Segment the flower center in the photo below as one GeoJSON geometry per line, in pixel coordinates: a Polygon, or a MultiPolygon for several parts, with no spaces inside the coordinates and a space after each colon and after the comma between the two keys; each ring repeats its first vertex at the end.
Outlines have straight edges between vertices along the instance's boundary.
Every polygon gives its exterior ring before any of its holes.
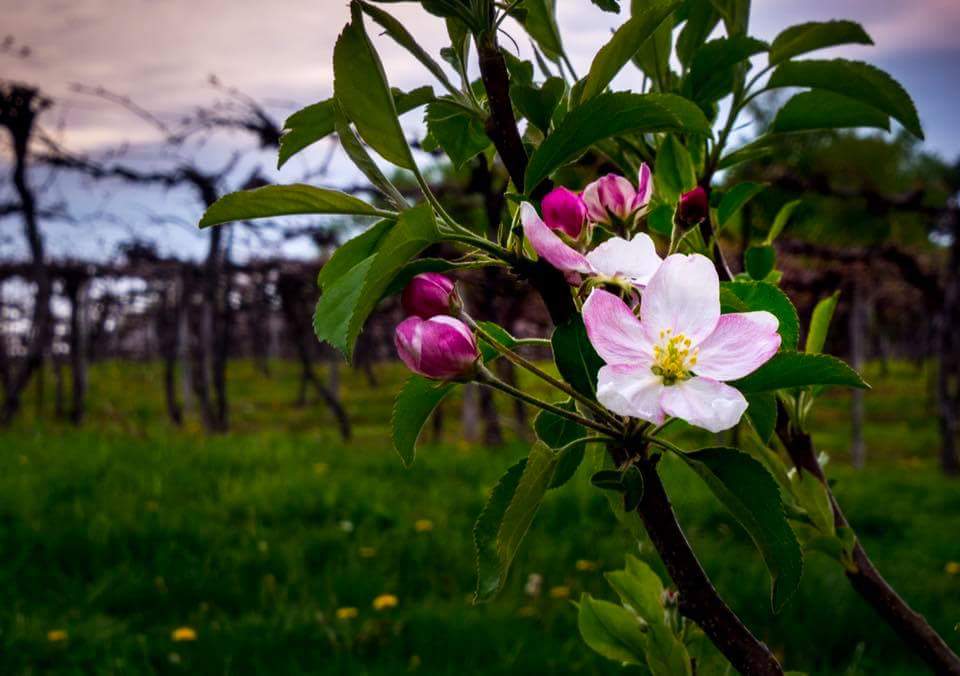
{"type": "Polygon", "coordinates": [[[660,332],[660,344],[653,346],[654,364],[651,369],[653,373],[661,377],[665,385],[671,385],[680,380],[691,378],[690,370],[696,365],[699,348],[691,348],[691,340],[681,333],[674,336],[669,328],[660,332]]]}

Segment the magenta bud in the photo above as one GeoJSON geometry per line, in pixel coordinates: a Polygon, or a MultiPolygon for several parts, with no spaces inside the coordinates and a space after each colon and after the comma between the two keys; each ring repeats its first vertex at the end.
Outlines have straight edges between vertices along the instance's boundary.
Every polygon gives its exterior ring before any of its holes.
{"type": "Polygon", "coordinates": [[[552,229],[561,231],[573,239],[577,239],[580,235],[587,218],[587,207],[580,195],[562,186],[554,189],[544,197],[541,204],[543,216],[546,225],[552,229]]]}
{"type": "Polygon", "coordinates": [[[682,195],[680,201],[678,208],[678,215],[681,221],[689,225],[693,225],[698,224],[704,220],[708,213],[709,206],[707,194],[703,187],[698,186],[694,189],[682,195]]]}
{"type": "Polygon", "coordinates": [[[607,174],[588,185],[583,192],[583,199],[586,204],[590,221],[603,224],[610,224],[613,220],[626,221],[631,217],[645,212],[652,197],[653,185],[650,168],[646,163],[642,163],[638,175],[638,183],[635,188],[627,178],[614,174],[607,174]]]}
{"type": "Polygon", "coordinates": [[[456,289],[453,280],[441,274],[433,272],[426,272],[414,276],[404,290],[401,299],[402,305],[407,314],[425,319],[440,315],[458,315],[462,307],[462,302],[456,289]]]}
{"type": "Polygon", "coordinates": [[[416,316],[409,317],[398,325],[395,332],[395,344],[400,358],[411,371],[428,378],[440,380],[469,379],[476,373],[480,356],[475,337],[467,326],[459,320],[446,315],[439,315],[426,320],[416,316]]]}

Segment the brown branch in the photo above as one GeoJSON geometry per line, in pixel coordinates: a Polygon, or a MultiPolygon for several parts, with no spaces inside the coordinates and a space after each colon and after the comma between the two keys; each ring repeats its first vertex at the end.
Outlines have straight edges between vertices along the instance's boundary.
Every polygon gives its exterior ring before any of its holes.
{"type": "MultiPolygon", "coordinates": [[[[848,570],[846,574],[851,585],[895,631],[914,653],[925,661],[936,674],[960,676],[960,659],[929,624],[924,617],[912,609],[887,582],[873,564],[858,539],[854,544],[853,555],[855,570],[848,570]]],[[[790,425],[788,411],[778,402],[777,433],[783,442],[794,465],[815,477],[823,484],[830,498],[836,527],[849,527],[849,523],[831,490],[817,458],[811,437],[790,425]]]]}
{"type": "Polygon", "coordinates": [[[720,597],[692,550],[677,519],[656,469],[656,461],[643,458],[635,462],[643,475],[644,495],[637,510],[653,543],[679,592],[678,607],[682,614],[697,624],[738,671],[744,674],[783,674],[783,670],[767,646],[757,639],[720,597]]]}
{"type": "MultiPolygon", "coordinates": [[[[739,671],[745,674],[783,674],[781,667],[766,647],[755,638],[718,595],[696,558],[678,523],[652,462],[644,461],[645,495],[639,510],[652,541],[680,592],[682,612],[701,627],[708,636],[739,671]]],[[[491,114],[486,128],[517,189],[522,189],[527,156],[518,131],[509,94],[509,77],[494,31],[477,36],[481,76],[487,91],[491,114]]],[[[545,303],[554,323],[559,325],[577,314],[568,285],[559,271],[542,260],[535,263],[528,261],[521,263],[520,273],[535,287],[545,303]]],[[[539,196],[549,189],[549,181],[545,181],[533,191],[539,196]]]]}

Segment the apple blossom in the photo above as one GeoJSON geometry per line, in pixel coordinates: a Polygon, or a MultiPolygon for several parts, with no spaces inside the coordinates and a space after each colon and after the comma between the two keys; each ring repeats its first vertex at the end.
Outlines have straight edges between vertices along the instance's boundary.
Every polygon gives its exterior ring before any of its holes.
{"type": "Polygon", "coordinates": [[[596,288],[584,304],[583,315],[589,339],[606,364],[598,373],[597,400],[614,413],[660,424],[670,415],[715,433],[736,426],[748,405],[742,393],[724,382],[744,377],[768,361],[779,349],[778,318],[766,311],[720,314],[719,279],[712,263],[705,256],[675,254],[668,257],[648,283],[642,295],[639,320],[618,296],[596,288]]]}
{"type": "Polygon", "coordinates": [[[404,290],[401,297],[402,306],[408,315],[415,315],[425,320],[437,315],[457,315],[462,308],[462,302],[456,290],[453,280],[441,274],[433,272],[426,272],[414,276],[404,290]]]}
{"type": "Polygon", "coordinates": [[[531,204],[526,202],[521,205],[521,217],[524,233],[536,252],[553,266],[567,274],[568,279],[575,282],[580,274],[614,279],[619,278],[639,287],[646,284],[662,263],[653,241],[646,233],[638,233],[630,241],[617,237],[610,238],[585,255],[570,246],[546,225],[531,204]]]}
{"type": "Polygon", "coordinates": [[[614,174],[608,174],[589,184],[583,191],[583,200],[586,205],[589,218],[594,223],[609,224],[615,221],[624,222],[633,216],[643,214],[651,199],[653,186],[650,168],[646,163],[642,163],[638,175],[638,184],[636,188],[624,177],[614,174]]]}
{"type": "Polygon", "coordinates": [[[554,230],[558,230],[575,240],[580,237],[587,219],[587,207],[580,195],[562,186],[554,189],[543,198],[541,205],[544,219],[548,227],[554,230]]]}
{"type": "Polygon", "coordinates": [[[395,332],[395,343],[399,356],[410,370],[431,379],[447,380],[469,378],[476,372],[480,355],[475,337],[468,327],[461,321],[447,315],[439,315],[425,320],[416,316],[409,317],[397,326],[395,332]]]}

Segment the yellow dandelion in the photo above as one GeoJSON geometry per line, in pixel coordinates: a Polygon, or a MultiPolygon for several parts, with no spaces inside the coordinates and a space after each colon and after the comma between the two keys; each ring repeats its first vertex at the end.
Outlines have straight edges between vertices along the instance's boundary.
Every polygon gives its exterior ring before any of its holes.
{"type": "Polygon", "coordinates": [[[356,618],[358,615],[358,609],[354,607],[344,607],[336,609],[336,617],[341,620],[348,620],[356,618]]]}
{"type": "Polygon", "coordinates": [[[325,474],[329,468],[328,464],[323,462],[318,462],[313,465],[314,472],[316,475],[321,476],[325,474]]]}
{"type": "Polygon", "coordinates": [[[55,629],[47,632],[47,640],[54,643],[63,642],[68,639],[68,634],[65,630],[59,629],[55,629]]]}
{"type": "Polygon", "coordinates": [[[178,628],[173,631],[171,637],[174,642],[184,642],[195,641],[197,638],[197,632],[193,628],[184,626],[178,628]]]}
{"type": "Polygon", "coordinates": [[[946,573],[952,575],[956,575],[960,574],[960,562],[951,561],[946,564],[945,569],[946,573]]]}
{"type": "Polygon", "coordinates": [[[392,594],[383,594],[376,597],[373,602],[373,608],[378,611],[381,611],[396,607],[398,604],[398,597],[392,594]]]}
{"type": "Polygon", "coordinates": [[[536,615],[537,611],[535,607],[528,605],[520,607],[517,611],[518,616],[523,617],[532,617],[536,615]]]}
{"type": "Polygon", "coordinates": [[[570,591],[569,587],[565,586],[556,586],[551,588],[549,593],[552,598],[559,599],[567,599],[570,595],[570,591]]]}
{"type": "Polygon", "coordinates": [[[417,532],[428,532],[433,530],[434,526],[433,522],[428,519],[420,519],[415,522],[414,527],[417,532]]]}
{"type": "Polygon", "coordinates": [[[373,558],[376,554],[376,548],[368,546],[364,546],[359,548],[359,554],[361,558],[373,558]]]}
{"type": "Polygon", "coordinates": [[[583,572],[594,571],[597,567],[596,562],[581,559],[577,560],[575,564],[576,570],[583,572]]]}

